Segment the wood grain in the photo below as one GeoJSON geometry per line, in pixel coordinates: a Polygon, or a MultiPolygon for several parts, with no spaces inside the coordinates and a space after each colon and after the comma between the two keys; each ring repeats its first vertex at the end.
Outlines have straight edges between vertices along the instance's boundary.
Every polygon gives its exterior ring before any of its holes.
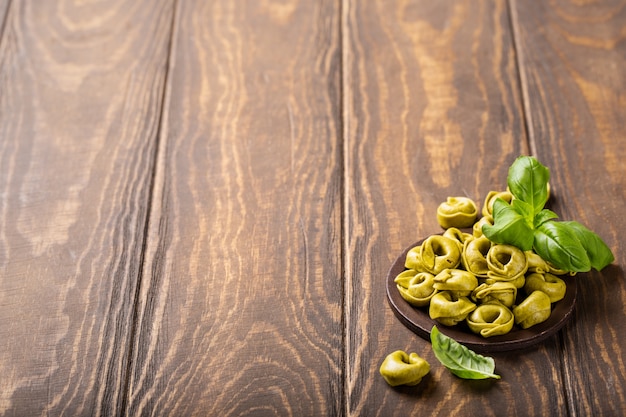
{"type": "Polygon", "coordinates": [[[625,247],[619,238],[626,228],[622,213],[626,200],[626,93],[626,4],[622,1],[425,0],[262,0],[254,2],[185,0],[37,1],[0,0],[0,416],[296,415],[613,416],[626,414],[626,369],[622,336],[626,331],[625,247]],[[534,154],[552,170],[552,207],[564,220],[577,219],[599,233],[613,249],[617,261],[605,270],[580,276],[578,305],[573,320],[555,337],[524,351],[493,354],[500,381],[464,381],[453,376],[435,359],[429,343],[403,327],[387,304],[384,282],[388,268],[405,246],[439,230],[434,210],[449,195],[464,195],[480,203],[489,190],[505,188],[508,166],[520,154],[534,154]],[[384,356],[398,349],[417,352],[431,363],[431,372],[418,387],[390,388],[377,373],[384,356]]]}
{"type": "Polygon", "coordinates": [[[268,0],[254,3],[181,1],[177,16],[164,121],[141,292],[127,413],[131,415],[339,415],[344,401],[341,381],[342,365],[341,190],[339,13],[337,2],[279,1],[268,0]]]}
{"type": "Polygon", "coordinates": [[[531,8],[516,0],[514,12],[531,141],[538,157],[551,167],[555,195],[554,206],[563,219],[580,221],[602,236],[616,255],[615,263],[601,272],[593,272],[580,281],[580,289],[574,326],[568,327],[565,349],[567,383],[566,390],[569,412],[573,415],[613,416],[626,414],[626,357],[621,349],[626,331],[626,286],[624,278],[625,247],[620,237],[626,229],[626,222],[621,214],[626,203],[626,152],[624,136],[626,125],[626,34],[624,23],[626,16],[626,3],[617,1],[587,2],[552,1],[531,8]]]}
{"type": "Polygon", "coordinates": [[[494,354],[501,381],[463,381],[453,376],[438,363],[428,343],[407,330],[393,315],[385,297],[385,276],[394,259],[406,246],[419,239],[440,231],[435,215],[436,207],[449,195],[464,195],[481,202],[489,190],[505,189],[508,167],[517,156],[528,152],[516,58],[507,3],[503,1],[401,1],[379,2],[344,2],[344,47],[345,123],[348,210],[345,215],[347,247],[346,253],[347,363],[348,415],[423,415],[488,416],[515,415],[516,410],[523,410],[522,415],[567,415],[557,338],[523,352],[494,354]],[[397,349],[416,352],[431,363],[431,373],[418,387],[391,389],[378,374],[378,367],[386,355],[397,349]]]}
{"type": "MultiPolygon", "coordinates": [[[[141,261],[153,163],[168,52],[169,26],[173,12],[170,1],[118,1],[89,3],[13,1],[9,7],[0,47],[0,293],[0,414],[10,416],[65,415],[78,416],[119,415],[122,408],[131,335],[134,302],[141,261]]],[[[2,1],[0,11],[9,3],[2,1]]]]}
{"type": "Polygon", "coordinates": [[[1,39],[4,32],[4,31],[6,20],[8,9],[10,2],[10,0],[0,0],[0,39],[1,39]]]}

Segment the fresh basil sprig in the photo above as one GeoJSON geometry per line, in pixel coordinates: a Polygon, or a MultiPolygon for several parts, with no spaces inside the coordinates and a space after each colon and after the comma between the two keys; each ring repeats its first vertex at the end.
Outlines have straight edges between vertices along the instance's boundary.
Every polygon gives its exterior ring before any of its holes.
{"type": "Polygon", "coordinates": [[[533,157],[521,155],[510,167],[507,180],[510,191],[514,198],[510,204],[501,199],[495,200],[493,208],[494,225],[485,224],[482,228],[484,235],[493,242],[513,245],[524,251],[533,250],[540,256],[558,269],[575,272],[586,272],[593,268],[599,271],[614,261],[614,257],[610,249],[599,236],[578,222],[570,221],[555,221],[558,217],[556,213],[544,208],[548,198],[548,184],[550,176],[550,171],[533,157]]]}
{"type": "Polygon", "coordinates": [[[493,358],[480,355],[474,352],[465,346],[457,342],[453,339],[441,333],[436,326],[432,327],[430,335],[433,352],[438,360],[455,375],[464,379],[484,379],[491,378],[500,379],[500,376],[494,373],[495,369],[495,363],[493,358]]]}

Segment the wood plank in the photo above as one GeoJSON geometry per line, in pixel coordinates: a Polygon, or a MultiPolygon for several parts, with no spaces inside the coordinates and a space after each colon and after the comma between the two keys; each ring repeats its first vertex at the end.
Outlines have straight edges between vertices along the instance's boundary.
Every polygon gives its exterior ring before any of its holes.
{"type": "Polygon", "coordinates": [[[626,253],[621,235],[626,228],[623,209],[626,204],[626,152],[624,136],[626,129],[626,5],[623,1],[577,2],[555,1],[528,6],[523,2],[513,2],[528,114],[530,136],[539,158],[551,168],[555,194],[554,209],[563,219],[580,221],[603,237],[616,255],[615,263],[600,273],[594,272],[579,281],[580,288],[574,325],[568,327],[565,348],[568,403],[572,415],[614,416],[626,414],[626,354],[623,341],[626,330],[626,284],[622,265],[626,262],[626,253]]]}
{"type": "Polygon", "coordinates": [[[135,344],[128,415],[340,415],[343,400],[342,385],[341,183],[339,14],[337,1],[236,2],[226,1],[180,1],[165,122],[156,177],[157,184],[151,220],[137,327],[140,336],[135,344]]]}
{"type": "Polygon", "coordinates": [[[0,42],[4,31],[4,29],[6,21],[7,14],[10,2],[10,0],[0,0],[0,42]]]}
{"type": "Polygon", "coordinates": [[[508,167],[518,155],[528,153],[519,83],[507,1],[437,1],[344,2],[345,40],[344,49],[346,102],[347,184],[348,212],[346,216],[347,342],[347,365],[348,415],[420,415],[491,416],[514,415],[518,409],[524,415],[566,415],[558,337],[525,351],[495,354],[496,370],[503,378],[498,381],[465,381],[453,376],[434,357],[430,344],[407,330],[394,316],[386,301],[385,279],[388,268],[405,247],[422,238],[441,231],[435,216],[437,206],[450,195],[468,196],[481,204],[488,191],[505,189],[508,167]],[[398,349],[417,353],[431,363],[431,373],[416,387],[390,388],[379,375],[378,368],[386,355],[398,349]]]}
{"type": "Polygon", "coordinates": [[[12,1],[0,48],[0,308],[0,415],[120,415],[126,381],[134,302],[137,286],[162,100],[172,13],[171,0],[155,1],[118,1],[89,3],[12,1]]]}

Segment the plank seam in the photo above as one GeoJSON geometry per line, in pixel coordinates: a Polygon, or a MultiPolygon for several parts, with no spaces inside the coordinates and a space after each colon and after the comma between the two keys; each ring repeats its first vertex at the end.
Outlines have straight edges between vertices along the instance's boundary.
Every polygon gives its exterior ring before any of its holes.
{"type": "Polygon", "coordinates": [[[348,72],[346,68],[348,61],[347,54],[349,50],[346,46],[348,42],[347,35],[349,0],[340,0],[339,5],[339,19],[340,77],[340,96],[341,150],[341,168],[342,172],[341,193],[341,213],[342,217],[341,226],[341,242],[340,249],[342,288],[341,306],[342,310],[342,359],[341,376],[342,396],[341,413],[347,417],[349,413],[349,385],[348,381],[349,349],[348,345],[349,339],[348,329],[349,319],[348,315],[349,303],[347,297],[349,293],[347,272],[350,260],[349,255],[349,171],[349,121],[348,114],[349,110],[348,95],[348,83],[346,79],[348,72]]]}
{"type": "MultiPolygon", "coordinates": [[[[522,114],[526,131],[526,138],[531,155],[538,156],[536,145],[536,138],[531,109],[531,100],[530,100],[528,79],[524,70],[526,64],[521,43],[521,30],[519,26],[519,19],[517,15],[516,0],[507,0],[507,6],[509,10],[509,22],[511,27],[513,50],[515,55],[518,78],[523,111],[522,114]]],[[[565,402],[566,415],[571,416],[577,415],[573,401],[574,394],[570,393],[571,388],[568,382],[569,381],[566,363],[563,357],[559,357],[559,373],[564,384],[562,389],[565,402]]],[[[566,350],[565,338],[562,333],[565,329],[556,336],[556,342],[562,351],[566,350]]]]}
{"type": "Polygon", "coordinates": [[[528,80],[524,71],[525,61],[520,43],[520,39],[517,14],[514,2],[516,0],[507,0],[509,23],[511,29],[512,43],[512,47],[516,62],[518,82],[522,104],[522,113],[523,123],[526,133],[525,137],[531,155],[537,155],[535,143],[535,135],[533,127],[532,115],[530,109],[530,101],[528,93],[528,80]]]}
{"type": "Polygon", "coordinates": [[[8,18],[12,4],[12,0],[8,0],[7,5],[4,12],[4,16],[0,25],[0,41],[4,40],[5,33],[8,21],[8,18]]]}
{"type": "Polygon", "coordinates": [[[162,184],[158,179],[159,163],[167,141],[163,137],[167,129],[163,126],[166,124],[165,113],[169,103],[170,77],[174,60],[173,58],[179,6],[179,0],[172,0],[172,14],[165,66],[163,88],[161,95],[161,106],[158,117],[155,144],[155,149],[152,156],[152,170],[147,201],[147,210],[143,233],[142,247],[139,263],[139,270],[133,303],[133,310],[131,320],[131,332],[129,338],[129,344],[128,355],[121,408],[123,415],[129,415],[130,398],[135,352],[135,346],[138,342],[139,333],[138,322],[141,295],[146,266],[146,255],[150,228],[154,215],[154,208],[156,191],[162,184]]]}

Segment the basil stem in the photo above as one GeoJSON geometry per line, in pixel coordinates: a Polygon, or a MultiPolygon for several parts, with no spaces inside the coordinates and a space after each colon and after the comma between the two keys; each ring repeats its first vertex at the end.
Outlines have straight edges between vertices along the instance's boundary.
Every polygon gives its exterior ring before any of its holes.
{"type": "Polygon", "coordinates": [[[558,215],[552,211],[547,209],[544,209],[537,213],[533,219],[534,227],[537,228],[547,221],[552,220],[558,218],[558,215]]]}
{"type": "Polygon", "coordinates": [[[430,335],[433,351],[437,359],[456,376],[465,379],[484,379],[491,378],[500,379],[500,376],[494,373],[495,365],[493,358],[480,355],[476,353],[449,337],[441,333],[436,326],[432,327],[430,335]]]}

